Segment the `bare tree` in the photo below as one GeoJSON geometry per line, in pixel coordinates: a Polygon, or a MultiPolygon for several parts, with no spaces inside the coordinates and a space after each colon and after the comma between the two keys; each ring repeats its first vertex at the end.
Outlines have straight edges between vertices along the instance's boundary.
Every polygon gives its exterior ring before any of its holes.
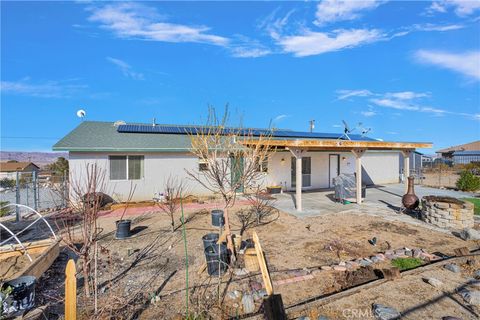
{"type": "Polygon", "coordinates": [[[171,220],[171,224],[172,232],[176,231],[175,230],[174,214],[176,213],[180,206],[180,198],[185,196],[186,187],[185,183],[180,179],[170,174],[164,184],[164,188],[163,199],[158,199],[158,201],[155,201],[158,207],[165,213],[169,216],[171,220]]]}
{"type": "Polygon", "coordinates": [[[265,176],[261,169],[268,159],[268,153],[273,150],[269,144],[271,137],[271,132],[261,132],[249,129],[227,127],[228,119],[228,106],[223,116],[219,117],[213,108],[209,108],[209,113],[206,125],[198,130],[188,131],[191,139],[191,151],[199,160],[199,168],[195,170],[187,170],[188,175],[208,190],[216,194],[220,194],[223,200],[224,210],[225,230],[227,234],[227,245],[233,253],[233,248],[229,220],[228,209],[235,204],[237,193],[252,189],[258,185],[265,176]],[[255,140],[254,144],[248,143],[255,140]]]}
{"type": "Polygon", "coordinates": [[[98,227],[97,222],[105,188],[105,172],[98,168],[96,164],[87,164],[84,171],[85,175],[80,177],[76,180],[70,181],[71,191],[71,197],[69,197],[69,206],[72,210],[61,220],[63,232],[62,238],[67,247],[75,253],[80,259],[82,263],[81,267],[84,280],[85,297],[90,297],[95,284],[95,279],[92,279],[92,263],[95,258],[95,250],[101,229],[98,227]]]}

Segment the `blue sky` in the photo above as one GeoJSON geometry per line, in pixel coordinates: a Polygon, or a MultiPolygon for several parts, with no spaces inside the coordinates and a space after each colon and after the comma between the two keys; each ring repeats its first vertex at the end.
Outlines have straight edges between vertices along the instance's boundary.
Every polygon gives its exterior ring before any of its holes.
{"type": "Polygon", "coordinates": [[[209,103],[220,110],[229,102],[233,120],[240,116],[246,126],[265,127],[272,121],[275,127],[307,131],[309,119],[316,119],[316,132],[340,132],[343,118],[353,126],[359,122],[372,129],[370,137],[393,141],[433,141],[435,149],[480,139],[480,1],[467,2],[458,0],[426,2],[366,1],[329,1],[316,2],[57,2],[1,2],[1,150],[49,151],[54,143],[81,122],[75,112],[80,109],[87,110],[86,120],[148,122],[155,116],[157,123],[203,124],[209,103]]]}

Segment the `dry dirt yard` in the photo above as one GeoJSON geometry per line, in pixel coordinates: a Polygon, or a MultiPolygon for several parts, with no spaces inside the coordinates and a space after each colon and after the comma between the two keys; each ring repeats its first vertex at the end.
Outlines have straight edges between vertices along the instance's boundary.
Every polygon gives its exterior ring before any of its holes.
{"type": "MultiPolygon", "coordinates": [[[[439,252],[449,255],[457,248],[466,246],[470,249],[477,249],[479,244],[472,241],[467,242],[448,234],[401,222],[387,221],[377,217],[348,213],[340,213],[308,218],[300,218],[280,212],[275,220],[267,224],[246,230],[243,239],[254,230],[258,233],[269,267],[276,292],[281,294],[286,307],[316,296],[341,290],[370,279],[371,275],[365,273],[365,279],[346,279],[343,271],[320,271],[318,267],[358,258],[367,257],[390,248],[422,248],[430,252],[439,252]],[[281,280],[308,275],[309,279],[281,285],[281,280]],[[367,241],[377,237],[377,245],[373,246],[367,241]]],[[[181,229],[171,233],[168,216],[159,212],[151,212],[135,218],[132,227],[135,233],[130,239],[116,240],[113,233],[116,217],[101,217],[100,226],[104,228],[99,262],[100,306],[108,315],[113,316],[143,319],[178,319],[185,311],[185,290],[186,278],[185,257],[181,229]]],[[[189,270],[189,312],[204,313],[211,319],[228,318],[243,314],[241,298],[234,298],[231,293],[235,291],[246,293],[262,284],[261,273],[250,273],[246,275],[225,274],[221,280],[222,308],[218,307],[218,278],[209,276],[204,272],[198,275],[198,270],[205,261],[201,236],[219,230],[211,226],[211,215],[207,212],[190,212],[184,213],[191,218],[186,227],[189,270]]],[[[335,308],[346,306],[363,306],[362,299],[366,302],[378,296],[388,301],[409,299],[418,303],[428,298],[425,292],[432,293],[427,289],[419,290],[424,284],[412,280],[406,282],[404,291],[387,286],[377,288],[372,295],[345,302],[339,301],[335,308]]],[[[238,233],[240,224],[234,213],[240,207],[230,209],[233,233],[238,233]]],[[[79,306],[84,311],[92,308],[91,303],[83,304],[80,297],[79,306]]],[[[48,282],[58,280],[52,278],[43,280],[44,287],[48,287],[48,282]]],[[[262,300],[256,300],[255,313],[259,308],[262,300]]],[[[456,307],[451,304],[445,307],[447,312],[456,307]]]]}

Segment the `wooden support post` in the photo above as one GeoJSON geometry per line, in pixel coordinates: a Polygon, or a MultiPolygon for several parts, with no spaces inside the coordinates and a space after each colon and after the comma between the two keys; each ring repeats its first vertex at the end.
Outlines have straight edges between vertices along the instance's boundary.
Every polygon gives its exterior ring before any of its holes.
{"type": "Polygon", "coordinates": [[[402,150],[402,152],[404,159],[404,164],[403,168],[404,176],[404,184],[405,194],[407,193],[408,189],[408,178],[410,174],[410,156],[412,152],[411,150],[402,150]]]}
{"type": "Polygon", "coordinates": [[[66,277],[65,284],[65,320],[76,320],[76,303],[77,305],[76,296],[76,269],[74,260],[70,259],[67,264],[65,272],[66,277]]]}
{"type": "Polygon", "coordinates": [[[361,158],[363,155],[365,151],[365,149],[352,149],[352,152],[355,156],[355,164],[356,170],[355,168],[356,174],[356,203],[361,205],[362,201],[362,165],[361,158]]]}
{"type": "Polygon", "coordinates": [[[263,301],[263,306],[265,318],[268,320],[285,320],[287,319],[281,295],[279,294],[274,294],[273,287],[264,255],[257,233],[254,231],[252,236],[254,241],[257,258],[259,263],[265,287],[266,288],[267,296],[263,301]]]}
{"type": "Polygon", "coordinates": [[[262,275],[263,280],[268,297],[269,296],[273,294],[273,287],[268,270],[263,252],[257,233],[254,230],[252,235],[255,246],[256,253],[260,268],[262,275]]]}
{"type": "Polygon", "coordinates": [[[302,211],[302,157],[305,151],[305,150],[290,148],[290,152],[292,153],[296,160],[296,171],[295,175],[296,179],[296,199],[295,197],[296,205],[296,210],[298,211],[302,211]]]}

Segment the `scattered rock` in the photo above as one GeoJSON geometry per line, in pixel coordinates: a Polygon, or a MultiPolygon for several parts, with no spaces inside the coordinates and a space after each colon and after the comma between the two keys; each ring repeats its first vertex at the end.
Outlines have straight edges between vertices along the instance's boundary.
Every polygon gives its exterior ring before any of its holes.
{"type": "Polygon", "coordinates": [[[231,291],[227,293],[227,297],[233,300],[235,300],[241,297],[242,295],[242,293],[240,291],[236,290],[232,291],[231,291]]]}
{"type": "Polygon", "coordinates": [[[411,255],[415,258],[421,257],[420,256],[422,252],[421,249],[414,249],[413,251],[413,255],[411,255]]]}
{"type": "Polygon", "coordinates": [[[262,284],[256,281],[251,281],[250,280],[249,285],[252,291],[258,291],[262,289],[262,284]]]}
{"type": "Polygon", "coordinates": [[[406,249],[405,251],[405,255],[411,257],[413,256],[413,251],[409,249],[406,249]]]}
{"type": "Polygon", "coordinates": [[[334,267],[333,265],[333,270],[338,271],[345,271],[348,269],[344,266],[336,265],[334,267]]]}
{"type": "Polygon", "coordinates": [[[443,282],[435,278],[431,277],[426,277],[428,278],[423,278],[424,281],[429,284],[433,286],[434,287],[438,288],[442,286],[443,286],[443,282]]]}
{"type": "Polygon", "coordinates": [[[376,257],[382,261],[384,261],[386,259],[384,254],[380,253],[378,254],[376,254],[375,257],[376,257]]]}
{"type": "Polygon", "coordinates": [[[480,231],[478,231],[472,228],[464,228],[459,234],[460,238],[466,241],[469,240],[480,240],[480,231]]]}
{"type": "Polygon", "coordinates": [[[391,260],[396,258],[397,257],[393,254],[386,253],[385,256],[387,259],[391,260]]]}
{"type": "Polygon", "coordinates": [[[475,271],[473,275],[475,277],[473,278],[480,279],[480,270],[476,270],[478,271],[475,271]]]}
{"type": "Polygon", "coordinates": [[[340,266],[346,266],[346,262],[343,261],[338,264],[340,266]]]}
{"type": "Polygon", "coordinates": [[[319,320],[328,320],[330,319],[325,316],[320,316],[316,319],[319,320]]]}
{"type": "Polygon", "coordinates": [[[321,270],[327,271],[332,270],[332,267],[330,266],[321,266],[321,270]]]}
{"type": "Polygon", "coordinates": [[[374,256],[370,257],[370,260],[374,263],[380,262],[381,261],[378,257],[374,256]]]}
{"type": "Polygon", "coordinates": [[[253,297],[255,301],[261,300],[268,295],[267,294],[267,293],[265,289],[261,289],[261,290],[254,292],[253,297]]]}
{"type": "Polygon", "coordinates": [[[469,286],[480,288],[480,280],[478,280],[473,278],[469,278],[468,281],[468,285],[471,285],[469,286]]]}
{"type": "Polygon", "coordinates": [[[450,316],[449,316],[442,317],[442,320],[463,320],[457,317],[450,316]]]}
{"type": "Polygon", "coordinates": [[[478,306],[480,305],[480,291],[475,290],[475,291],[467,289],[464,289],[459,292],[462,297],[468,304],[478,306]]]}
{"type": "Polygon", "coordinates": [[[371,260],[363,259],[361,260],[360,260],[359,264],[364,267],[368,266],[372,264],[371,260]]]}
{"type": "Polygon", "coordinates": [[[373,304],[372,307],[373,313],[376,319],[381,320],[391,320],[395,319],[400,318],[401,314],[395,309],[394,308],[379,304],[373,304]]]}
{"type": "Polygon", "coordinates": [[[394,251],[394,254],[398,256],[404,256],[405,254],[405,250],[403,249],[398,249],[394,251]]]}
{"type": "Polygon", "coordinates": [[[444,268],[450,271],[455,273],[459,273],[461,270],[459,266],[455,264],[447,264],[443,266],[445,267],[444,268]]]}
{"type": "Polygon", "coordinates": [[[234,274],[238,276],[241,276],[246,275],[250,272],[247,269],[243,268],[239,269],[241,268],[237,268],[235,269],[234,270],[234,274]]]}
{"type": "Polygon", "coordinates": [[[310,320],[310,317],[306,316],[302,316],[297,319],[299,320],[310,320]]]}
{"type": "Polygon", "coordinates": [[[254,302],[253,295],[249,294],[245,294],[244,296],[243,294],[242,301],[243,309],[244,313],[251,313],[255,310],[255,306],[254,302]]]}

